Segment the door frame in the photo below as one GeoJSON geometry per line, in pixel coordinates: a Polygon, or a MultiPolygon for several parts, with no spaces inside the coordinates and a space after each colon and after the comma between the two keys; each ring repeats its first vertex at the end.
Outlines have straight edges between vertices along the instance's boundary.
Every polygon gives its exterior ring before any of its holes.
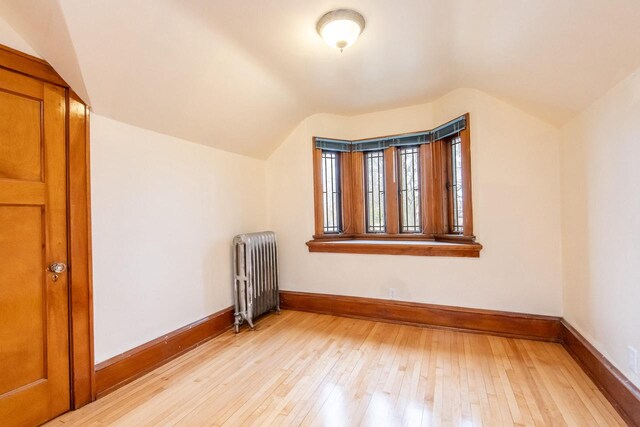
{"type": "Polygon", "coordinates": [[[68,251],[67,260],[69,275],[69,348],[71,409],[77,409],[95,400],[95,382],[93,322],[92,266],[91,233],[90,177],[90,147],[89,128],[90,108],[69,86],[46,61],[0,44],[0,67],[15,72],[65,88],[66,108],[67,186],[67,231],[68,251]]]}

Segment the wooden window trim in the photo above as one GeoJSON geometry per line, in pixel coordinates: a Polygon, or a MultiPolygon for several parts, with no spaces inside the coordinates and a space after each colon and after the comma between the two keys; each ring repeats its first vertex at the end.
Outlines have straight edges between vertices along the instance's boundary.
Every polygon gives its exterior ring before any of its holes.
{"type": "Polygon", "coordinates": [[[342,221],[343,231],[339,234],[323,232],[323,217],[321,167],[322,149],[316,147],[316,137],[312,140],[314,189],[315,225],[313,239],[306,243],[310,252],[326,252],[343,253],[478,257],[483,246],[476,242],[473,229],[471,174],[470,125],[469,114],[465,114],[466,126],[457,136],[461,139],[464,230],[460,233],[450,233],[450,196],[447,186],[450,155],[447,146],[448,138],[420,145],[419,151],[420,165],[421,209],[422,233],[400,233],[398,192],[397,171],[397,150],[394,146],[384,150],[385,162],[385,185],[386,233],[367,233],[365,223],[364,152],[340,152],[340,160],[342,221]]]}
{"type": "Polygon", "coordinates": [[[483,245],[476,243],[452,243],[436,241],[410,242],[390,239],[386,240],[380,239],[363,240],[343,239],[338,239],[334,240],[313,240],[306,243],[310,252],[348,253],[363,254],[410,255],[419,256],[471,257],[478,258],[483,245]]]}

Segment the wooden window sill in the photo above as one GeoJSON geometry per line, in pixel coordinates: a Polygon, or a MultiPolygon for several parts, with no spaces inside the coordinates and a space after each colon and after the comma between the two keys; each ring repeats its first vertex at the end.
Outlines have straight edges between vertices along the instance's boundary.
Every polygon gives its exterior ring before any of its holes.
{"type": "Polygon", "coordinates": [[[410,255],[417,256],[471,257],[479,258],[482,245],[478,243],[458,243],[431,241],[391,240],[354,239],[345,239],[341,240],[311,240],[306,243],[310,252],[348,253],[363,254],[410,255]]]}

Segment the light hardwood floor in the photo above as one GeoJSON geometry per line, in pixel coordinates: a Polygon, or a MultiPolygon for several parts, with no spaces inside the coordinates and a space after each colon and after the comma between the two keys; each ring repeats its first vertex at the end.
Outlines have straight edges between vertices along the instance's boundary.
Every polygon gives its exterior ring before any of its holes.
{"type": "Polygon", "coordinates": [[[163,425],[295,426],[302,425],[349,426],[358,425],[499,426],[503,425],[572,426],[626,425],[612,407],[561,345],[557,344],[384,323],[289,311],[280,315],[270,315],[259,321],[256,331],[243,330],[239,335],[228,332],[84,408],[57,418],[49,425],[117,425],[130,426],[163,425]]]}

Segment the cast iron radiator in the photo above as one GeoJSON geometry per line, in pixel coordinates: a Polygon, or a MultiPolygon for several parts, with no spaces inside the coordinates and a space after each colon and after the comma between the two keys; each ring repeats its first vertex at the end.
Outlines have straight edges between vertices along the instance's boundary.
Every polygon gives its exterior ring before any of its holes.
{"type": "Polygon", "coordinates": [[[263,232],[243,234],[236,236],[233,241],[234,285],[235,319],[234,326],[236,334],[244,320],[253,328],[253,319],[269,311],[280,311],[279,304],[278,268],[277,244],[275,233],[268,231],[263,232]]]}

